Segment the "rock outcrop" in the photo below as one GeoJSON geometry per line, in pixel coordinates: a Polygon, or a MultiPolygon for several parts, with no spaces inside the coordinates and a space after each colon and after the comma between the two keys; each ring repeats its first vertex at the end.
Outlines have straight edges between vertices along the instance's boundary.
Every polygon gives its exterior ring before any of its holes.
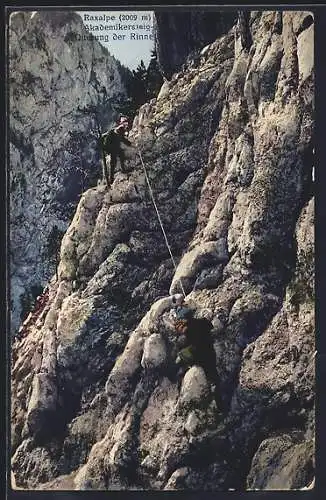
{"type": "Polygon", "coordinates": [[[229,31],[236,21],[237,15],[235,12],[221,12],[202,10],[195,10],[191,11],[171,12],[165,11],[155,12],[156,43],[156,47],[160,69],[166,78],[170,79],[173,74],[181,69],[182,65],[190,61],[194,64],[198,63],[200,49],[207,50],[205,47],[229,31]]]}
{"type": "Polygon", "coordinates": [[[117,489],[190,490],[300,489],[310,486],[314,473],[314,203],[311,171],[313,163],[313,18],[309,12],[277,12],[252,12],[248,19],[240,16],[232,29],[209,46],[195,67],[188,67],[165,82],[158,97],[142,107],[134,121],[130,139],[137,142],[176,263],[174,270],[150,197],[140,156],[130,150],[128,163],[129,175],[118,173],[109,193],[100,185],[83,193],[74,217],[62,241],[57,281],[53,278],[49,284],[49,296],[43,309],[12,348],[12,465],[18,487],[46,489],[111,490],[117,489]],[[172,373],[180,340],[171,325],[168,292],[180,292],[180,280],[186,293],[186,302],[199,316],[211,320],[222,407],[217,404],[214,389],[201,366],[192,366],[179,382],[172,373]]]}
{"type": "Polygon", "coordinates": [[[101,171],[97,141],[97,120],[104,128],[113,122],[115,115],[112,103],[125,92],[116,62],[96,40],[90,41],[82,39],[87,33],[80,16],[71,12],[42,11],[38,12],[15,12],[10,15],[9,31],[10,147],[10,194],[11,198],[10,215],[11,267],[12,332],[18,326],[30,303],[42,290],[55,271],[58,249],[62,237],[68,226],[82,192],[94,183],[101,171]]]}

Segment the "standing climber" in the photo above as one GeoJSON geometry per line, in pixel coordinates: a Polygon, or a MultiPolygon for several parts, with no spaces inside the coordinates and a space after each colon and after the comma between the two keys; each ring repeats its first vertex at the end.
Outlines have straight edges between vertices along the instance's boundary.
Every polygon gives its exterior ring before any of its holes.
{"type": "Polygon", "coordinates": [[[117,164],[117,159],[119,158],[122,172],[125,172],[125,168],[124,164],[125,160],[125,154],[120,144],[124,144],[130,147],[133,147],[132,143],[126,138],[126,136],[129,130],[129,120],[125,117],[121,117],[115,127],[101,136],[101,142],[103,157],[103,179],[105,178],[108,188],[113,183],[115,171],[117,164]],[[110,167],[108,172],[105,156],[105,154],[110,155],[110,167]]]}

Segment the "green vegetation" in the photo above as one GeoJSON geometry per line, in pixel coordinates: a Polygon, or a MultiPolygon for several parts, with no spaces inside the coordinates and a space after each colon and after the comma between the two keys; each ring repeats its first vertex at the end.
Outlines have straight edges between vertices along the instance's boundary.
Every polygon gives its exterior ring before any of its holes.
{"type": "Polygon", "coordinates": [[[127,99],[122,99],[117,107],[119,113],[126,115],[133,119],[139,107],[157,96],[163,82],[163,78],[158,65],[156,50],[152,50],[151,59],[147,68],[142,59],[136,70],[131,71],[123,66],[119,65],[120,72],[122,76],[122,80],[127,89],[127,99]]]}

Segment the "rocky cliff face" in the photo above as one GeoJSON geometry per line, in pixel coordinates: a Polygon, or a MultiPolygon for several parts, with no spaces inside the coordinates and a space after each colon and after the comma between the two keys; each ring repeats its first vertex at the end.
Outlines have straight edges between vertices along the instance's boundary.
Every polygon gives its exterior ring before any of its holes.
{"type": "Polygon", "coordinates": [[[237,15],[235,12],[221,12],[201,10],[203,11],[194,11],[172,12],[155,12],[156,46],[160,68],[164,76],[169,80],[175,71],[179,71],[189,57],[193,61],[193,55],[208,44],[216,40],[216,38],[226,34],[236,21],[237,15]]]}
{"type": "Polygon", "coordinates": [[[240,17],[231,31],[211,44],[194,67],[189,67],[164,84],[157,99],[143,106],[135,119],[131,136],[138,143],[178,269],[173,268],[150,197],[140,157],[129,151],[129,175],[118,173],[110,193],[100,186],[85,191],[62,242],[58,278],[50,281],[49,292],[12,349],[12,465],[18,488],[97,490],[118,489],[202,490],[287,489],[308,487],[314,477],[314,294],[313,285],[314,235],[314,203],[311,173],[313,162],[313,17],[307,12],[253,12],[247,20],[240,17]],[[192,366],[179,384],[171,377],[178,341],[169,321],[169,292],[180,291],[180,279],[186,293],[186,301],[200,317],[210,318],[224,412],[218,407],[202,367],[192,366]]]}
{"type": "Polygon", "coordinates": [[[19,12],[11,14],[9,27],[10,153],[10,219],[12,331],[19,325],[21,313],[32,297],[37,295],[54,273],[57,258],[56,249],[71,219],[82,192],[89,187],[100,172],[100,166],[98,154],[96,116],[101,125],[106,126],[112,122],[113,114],[112,104],[124,90],[116,62],[98,42],[77,39],[87,34],[80,17],[72,12],[50,12],[43,11],[34,13],[19,12]]]}

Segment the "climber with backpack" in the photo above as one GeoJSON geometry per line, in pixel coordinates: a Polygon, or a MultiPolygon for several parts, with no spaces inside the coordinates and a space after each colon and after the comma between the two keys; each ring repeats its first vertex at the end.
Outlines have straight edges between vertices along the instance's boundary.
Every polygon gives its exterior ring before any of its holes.
{"type": "Polygon", "coordinates": [[[185,340],[185,346],[178,352],[175,363],[176,363],[177,378],[182,377],[189,367],[193,365],[200,365],[204,370],[207,378],[214,388],[213,391],[215,399],[219,408],[222,409],[222,403],[219,388],[219,378],[216,366],[216,354],[214,349],[213,340],[210,333],[212,326],[211,322],[205,318],[195,318],[191,309],[182,305],[176,309],[174,323],[175,329],[178,334],[184,336],[185,340]]]}
{"type": "Polygon", "coordinates": [[[121,170],[125,174],[125,154],[121,146],[123,144],[130,147],[134,147],[133,145],[126,137],[130,128],[128,118],[123,116],[122,116],[114,128],[101,135],[100,140],[102,153],[103,171],[103,179],[105,179],[108,187],[113,183],[115,171],[117,164],[117,159],[119,158],[121,170]],[[108,172],[105,155],[106,154],[110,156],[110,167],[108,172]]]}

